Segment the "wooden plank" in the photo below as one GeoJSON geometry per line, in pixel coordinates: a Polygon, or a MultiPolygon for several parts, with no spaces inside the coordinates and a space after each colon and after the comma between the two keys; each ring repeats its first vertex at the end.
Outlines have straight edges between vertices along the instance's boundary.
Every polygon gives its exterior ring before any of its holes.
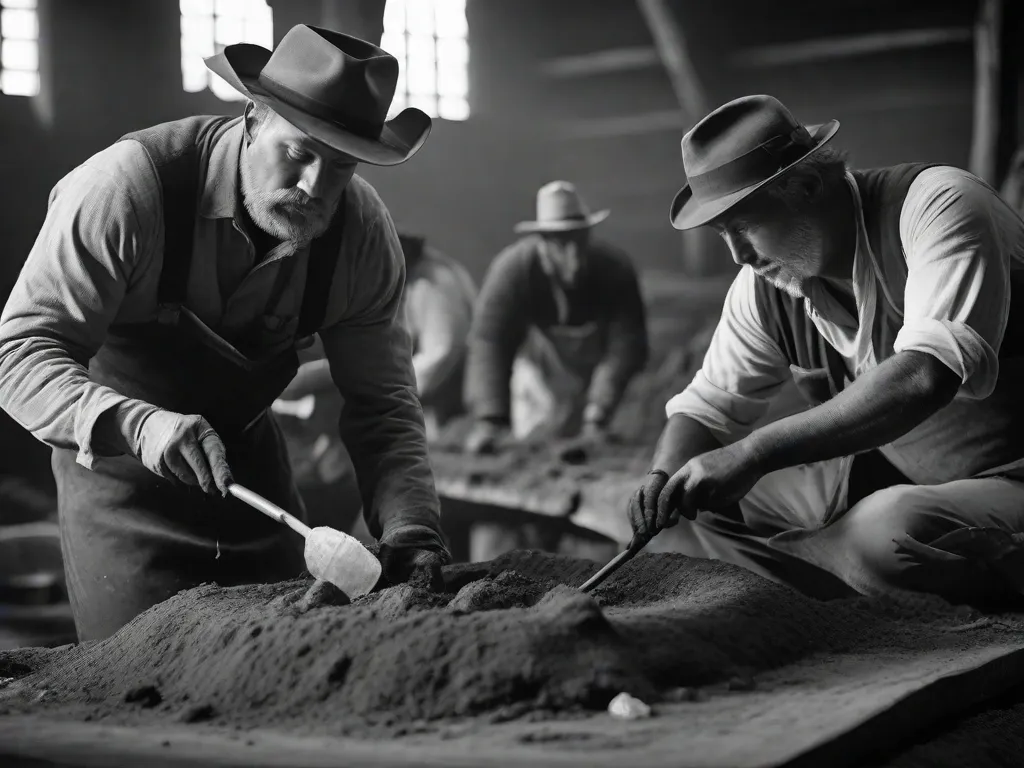
{"type": "Polygon", "coordinates": [[[714,689],[705,701],[657,705],[655,718],[619,722],[602,713],[562,721],[543,720],[490,723],[378,740],[327,736],[302,736],[267,728],[243,732],[181,724],[131,726],[80,722],[27,715],[0,717],[0,764],[38,764],[63,768],[120,765],[145,765],[151,768],[217,767],[290,768],[444,766],[611,768],[642,765],[654,768],[792,768],[851,768],[887,749],[907,742],[930,725],[1008,690],[1024,675],[1024,649],[1010,632],[1001,643],[962,648],[947,635],[937,635],[935,647],[913,651],[897,648],[814,657],[759,677],[756,691],[740,693],[714,689]]]}
{"type": "Polygon", "coordinates": [[[852,36],[836,36],[740,49],[729,57],[729,64],[740,67],[775,66],[806,63],[868,55],[902,49],[910,49],[971,42],[973,36],[971,28],[963,27],[941,27],[876,33],[852,36]]]}
{"type": "Polygon", "coordinates": [[[554,492],[550,489],[539,488],[532,491],[493,484],[483,485],[474,483],[468,478],[447,478],[437,474],[435,478],[436,489],[440,497],[470,503],[520,510],[524,512],[546,517],[560,518],[570,516],[579,505],[579,496],[577,492],[554,492]]]}

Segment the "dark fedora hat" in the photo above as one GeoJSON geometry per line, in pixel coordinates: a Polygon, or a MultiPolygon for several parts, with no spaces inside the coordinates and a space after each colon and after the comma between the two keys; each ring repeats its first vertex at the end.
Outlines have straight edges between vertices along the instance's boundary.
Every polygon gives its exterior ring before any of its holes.
{"type": "Polygon", "coordinates": [[[307,25],[297,25],[287,32],[273,52],[256,45],[243,43],[228,46],[220,53],[205,60],[206,66],[247,97],[267,105],[286,120],[319,141],[369,164],[394,165],[407,161],[422,145],[431,130],[431,119],[417,108],[406,108],[391,120],[386,120],[398,81],[399,65],[395,58],[375,45],[351,36],[307,25]]]}
{"type": "Polygon", "coordinates": [[[826,144],[839,129],[839,121],[832,120],[820,125],[805,126],[797,122],[787,108],[775,98],[767,95],[754,95],[740,98],[725,104],[706,116],[684,135],[681,144],[683,163],[688,182],[676,195],[670,208],[670,220],[675,229],[686,230],[707,224],[751,194],[779,177],[826,144]]]}

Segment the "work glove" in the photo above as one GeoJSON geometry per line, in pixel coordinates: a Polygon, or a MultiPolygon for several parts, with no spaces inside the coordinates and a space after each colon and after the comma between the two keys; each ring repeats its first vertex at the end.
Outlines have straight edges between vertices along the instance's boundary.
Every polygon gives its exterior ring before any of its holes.
{"type": "Polygon", "coordinates": [[[206,493],[226,495],[232,479],[223,442],[204,417],[196,415],[185,415],[158,408],[145,418],[140,428],[138,443],[135,454],[147,469],[168,480],[177,480],[187,485],[201,487],[206,493]]]}
{"type": "Polygon", "coordinates": [[[477,421],[471,429],[465,440],[465,449],[468,454],[486,454],[495,452],[499,444],[508,438],[510,431],[507,426],[491,420],[482,419],[477,421]]]}
{"type": "Polygon", "coordinates": [[[382,567],[382,580],[393,585],[413,580],[418,582],[424,580],[431,591],[441,592],[445,589],[441,568],[451,562],[451,555],[440,534],[435,528],[419,523],[398,523],[386,525],[379,542],[378,556],[382,567]]]}
{"type": "Polygon", "coordinates": [[[644,484],[640,486],[630,499],[628,507],[628,511],[631,527],[635,535],[650,539],[664,528],[675,524],[679,520],[677,512],[672,520],[668,513],[663,520],[659,515],[659,499],[669,480],[669,475],[664,471],[655,469],[650,471],[645,478],[644,484]]]}

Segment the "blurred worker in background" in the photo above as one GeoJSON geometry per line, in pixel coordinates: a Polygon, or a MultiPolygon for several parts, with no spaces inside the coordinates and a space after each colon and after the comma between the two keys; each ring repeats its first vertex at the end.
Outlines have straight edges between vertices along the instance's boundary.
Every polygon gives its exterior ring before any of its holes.
{"type": "Polygon", "coordinates": [[[610,215],[608,210],[591,213],[573,184],[555,180],[537,192],[535,220],[516,224],[515,231],[525,236],[498,255],[490,267],[478,298],[470,341],[465,383],[465,400],[474,422],[464,445],[469,452],[488,452],[509,437],[517,440],[585,434],[602,438],[630,380],[644,368],[649,354],[645,310],[635,269],[626,253],[591,238],[591,229],[610,215]]]}

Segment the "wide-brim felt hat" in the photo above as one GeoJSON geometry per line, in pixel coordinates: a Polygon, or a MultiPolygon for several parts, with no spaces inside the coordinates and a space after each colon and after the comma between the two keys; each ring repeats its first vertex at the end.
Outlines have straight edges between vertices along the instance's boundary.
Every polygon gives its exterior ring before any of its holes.
{"type": "Polygon", "coordinates": [[[248,98],[267,105],[283,118],[316,140],[369,164],[386,166],[404,163],[421,148],[431,129],[431,118],[417,108],[406,108],[390,120],[386,119],[398,82],[399,64],[395,58],[372,43],[333,31],[307,25],[297,25],[287,32],[273,52],[257,45],[243,43],[226,46],[222,52],[205,59],[207,67],[248,98]]]}
{"type": "Polygon", "coordinates": [[[670,220],[674,229],[685,230],[701,226],[719,217],[738,203],[780,177],[824,146],[839,130],[839,121],[833,120],[817,125],[802,125],[779,100],[765,94],[743,97],[727,103],[705,117],[685,134],[681,142],[682,160],[688,183],[677,193],[670,207],[670,220]]]}
{"type": "Polygon", "coordinates": [[[513,228],[516,233],[548,233],[571,232],[590,228],[606,219],[610,214],[610,210],[600,210],[592,213],[573,183],[565,181],[553,181],[541,187],[536,195],[536,219],[529,221],[518,222],[513,228]]]}

